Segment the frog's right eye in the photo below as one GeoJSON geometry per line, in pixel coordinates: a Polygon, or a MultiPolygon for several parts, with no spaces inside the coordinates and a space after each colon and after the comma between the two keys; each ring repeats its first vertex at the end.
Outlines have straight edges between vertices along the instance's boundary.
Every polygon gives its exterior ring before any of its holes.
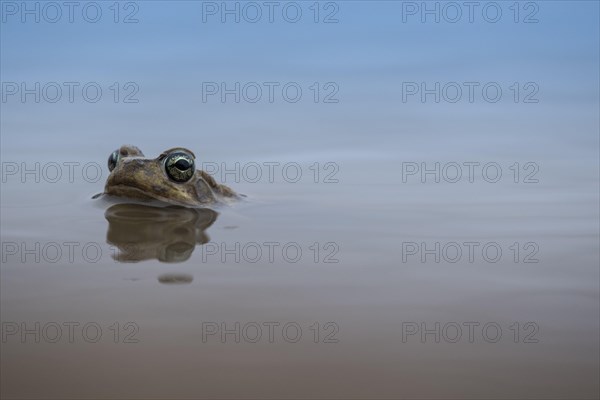
{"type": "Polygon", "coordinates": [[[179,183],[187,182],[195,175],[195,164],[193,156],[184,151],[177,151],[168,155],[164,162],[166,172],[169,178],[179,183]]]}
{"type": "Polygon", "coordinates": [[[115,151],[111,153],[108,159],[108,167],[109,171],[112,171],[116,166],[119,159],[119,152],[120,151],[116,150],[115,151]]]}

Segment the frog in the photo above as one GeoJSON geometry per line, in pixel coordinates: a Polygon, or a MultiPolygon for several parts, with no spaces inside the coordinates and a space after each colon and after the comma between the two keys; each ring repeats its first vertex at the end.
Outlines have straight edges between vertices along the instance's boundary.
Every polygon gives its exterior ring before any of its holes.
{"type": "Polygon", "coordinates": [[[155,200],[169,205],[189,207],[202,207],[223,202],[229,199],[236,199],[240,197],[234,190],[225,185],[217,183],[211,175],[204,171],[196,168],[195,155],[191,150],[181,147],[175,147],[164,151],[156,158],[146,158],[143,153],[138,147],[131,145],[124,145],[109,155],[108,162],[109,175],[106,182],[103,194],[113,196],[138,200],[155,200]]]}

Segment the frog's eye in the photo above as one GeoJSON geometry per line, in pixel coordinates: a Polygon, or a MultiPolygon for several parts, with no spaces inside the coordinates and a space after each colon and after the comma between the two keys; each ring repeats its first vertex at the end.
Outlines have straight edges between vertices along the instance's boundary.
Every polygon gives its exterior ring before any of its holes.
{"type": "Polygon", "coordinates": [[[120,151],[116,150],[115,151],[111,153],[108,159],[108,167],[109,171],[112,171],[116,166],[119,159],[119,152],[120,151]]]}
{"type": "Polygon", "coordinates": [[[185,182],[189,180],[194,176],[195,168],[194,158],[188,153],[178,151],[168,155],[165,160],[165,170],[169,178],[177,182],[185,182]]]}

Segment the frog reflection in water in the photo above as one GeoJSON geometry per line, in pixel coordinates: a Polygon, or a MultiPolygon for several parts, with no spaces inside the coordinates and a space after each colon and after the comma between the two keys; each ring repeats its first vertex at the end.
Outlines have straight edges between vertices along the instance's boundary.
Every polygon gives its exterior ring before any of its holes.
{"type": "Polygon", "coordinates": [[[112,206],[106,211],[105,216],[109,224],[107,235],[107,243],[117,246],[118,250],[113,256],[117,261],[126,262],[133,262],[152,259],[157,259],[163,262],[181,262],[189,259],[196,245],[201,245],[206,243],[210,240],[205,230],[212,225],[217,218],[217,212],[206,208],[193,209],[182,207],[160,207],[138,204],[117,204],[112,206]]]}
{"type": "Polygon", "coordinates": [[[149,200],[153,199],[170,204],[192,207],[199,207],[213,204],[228,198],[233,199],[239,197],[234,191],[225,185],[219,184],[206,172],[195,169],[195,156],[190,150],[183,148],[173,148],[165,151],[155,159],[145,158],[140,149],[134,146],[125,145],[109,155],[108,164],[110,172],[104,190],[105,194],[141,200],[149,200]]]}
{"type": "MultiPolygon", "coordinates": [[[[110,155],[108,162],[110,173],[105,186],[104,194],[134,200],[158,200],[160,205],[130,203],[114,205],[107,209],[105,216],[109,224],[107,238],[109,244],[117,246],[118,250],[114,255],[115,259],[122,262],[133,262],[154,259],[164,262],[181,262],[189,259],[196,245],[201,245],[209,241],[209,237],[204,231],[216,221],[218,212],[205,207],[225,200],[238,198],[237,194],[227,186],[217,184],[213,178],[203,171],[195,169],[195,158],[192,152],[183,148],[175,148],[165,151],[157,159],[147,159],[136,146],[123,146],[110,155]]],[[[183,280],[163,277],[158,279],[162,283],[180,282],[183,280]]]]}

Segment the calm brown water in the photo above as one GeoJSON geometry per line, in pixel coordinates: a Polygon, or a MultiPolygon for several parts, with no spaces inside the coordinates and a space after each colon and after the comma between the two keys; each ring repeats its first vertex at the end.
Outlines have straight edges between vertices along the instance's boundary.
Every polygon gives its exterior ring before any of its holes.
{"type": "MultiPolygon", "coordinates": [[[[107,2],[100,23],[23,23],[9,12],[0,36],[2,76],[3,92],[0,144],[2,161],[0,303],[2,330],[0,368],[1,398],[473,398],[589,398],[599,398],[600,356],[598,6],[595,2],[532,2],[539,10],[520,3],[518,22],[506,2],[501,23],[422,23],[419,14],[402,16],[404,2],[335,2],[333,7],[320,3],[320,20],[336,10],[339,23],[314,23],[311,3],[304,3],[301,23],[224,23],[209,13],[204,24],[202,2],[137,2],[139,23],[117,24],[107,2]],[[104,189],[107,155],[126,142],[140,147],[150,158],[171,147],[184,146],[196,152],[198,164],[247,198],[212,210],[194,210],[91,198],[104,189]],[[473,82],[499,84],[505,95],[495,103],[477,96],[474,101],[412,97],[403,102],[405,84],[473,82]],[[223,81],[230,90],[238,82],[297,82],[305,96],[296,103],[278,97],[272,102],[206,95],[223,81]],[[105,96],[95,104],[84,99],[48,101],[53,92],[42,92],[40,101],[11,94],[21,83],[98,82],[105,96]],[[133,90],[137,103],[122,102],[133,90]],[[538,23],[521,23],[533,14],[538,23]],[[327,94],[339,101],[323,102],[327,94]]],[[[122,6],[119,19],[136,10],[122,6]]]]}
{"type": "Polygon", "coordinates": [[[49,196],[27,195],[30,185],[7,184],[3,190],[2,235],[4,245],[2,271],[2,319],[6,336],[2,351],[3,396],[11,397],[287,397],[471,397],[521,397],[525,394],[558,399],[576,394],[593,398],[598,367],[598,249],[596,197],[592,183],[575,183],[568,192],[552,185],[479,184],[479,189],[462,184],[343,183],[349,176],[339,173],[340,183],[231,184],[249,196],[245,201],[210,212],[118,205],[89,198],[102,184],[41,185],[49,196]],[[472,264],[465,243],[473,241],[472,264]],[[522,248],[515,263],[514,242],[522,248]],[[421,322],[431,332],[421,338],[421,322]],[[480,250],[489,243],[487,257],[480,250]],[[456,247],[464,252],[457,261],[456,247]],[[496,261],[497,247],[503,255],[496,261]]]}

